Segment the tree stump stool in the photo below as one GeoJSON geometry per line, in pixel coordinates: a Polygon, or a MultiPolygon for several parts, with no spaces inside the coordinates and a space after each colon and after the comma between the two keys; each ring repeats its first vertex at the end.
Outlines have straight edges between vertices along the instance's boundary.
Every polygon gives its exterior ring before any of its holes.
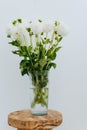
{"type": "Polygon", "coordinates": [[[39,130],[52,130],[52,128],[54,128],[58,126],[62,123],[62,114],[60,112],[53,110],[48,110],[48,114],[47,115],[39,116],[32,115],[30,110],[20,110],[22,111],[17,111],[13,112],[8,115],[8,124],[13,127],[17,128],[17,130],[36,130],[34,129],[39,130]]]}

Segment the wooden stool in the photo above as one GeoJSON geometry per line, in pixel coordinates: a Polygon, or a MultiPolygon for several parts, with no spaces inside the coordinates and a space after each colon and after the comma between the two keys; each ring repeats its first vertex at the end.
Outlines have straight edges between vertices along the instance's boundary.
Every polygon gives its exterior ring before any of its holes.
{"type": "Polygon", "coordinates": [[[8,124],[13,127],[17,128],[17,130],[35,130],[33,129],[42,130],[52,130],[52,128],[54,128],[58,126],[62,123],[62,114],[60,112],[53,110],[48,110],[48,114],[43,116],[36,116],[31,114],[30,110],[20,110],[22,111],[17,111],[9,114],[8,117],[8,124]]]}

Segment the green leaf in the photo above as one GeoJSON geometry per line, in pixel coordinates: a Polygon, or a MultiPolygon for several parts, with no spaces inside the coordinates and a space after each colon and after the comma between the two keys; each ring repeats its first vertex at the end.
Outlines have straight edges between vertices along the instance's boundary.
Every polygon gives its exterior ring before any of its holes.
{"type": "Polygon", "coordinates": [[[55,21],[55,26],[58,26],[60,23],[61,22],[55,21]]]}
{"type": "Polygon", "coordinates": [[[16,40],[8,43],[11,44],[14,46],[20,47],[18,46],[20,46],[20,42],[16,40]]]}
{"type": "Polygon", "coordinates": [[[7,35],[8,38],[11,38],[11,35],[7,35]]]}
{"type": "Polygon", "coordinates": [[[20,23],[22,23],[22,19],[18,19],[16,20],[20,23]]]}
{"type": "Polygon", "coordinates": [[[52,53],[50,57],[52,59],[50,60],[55,60],[56,56],[56,52],[52,53]]]}
{"type": "Polygon", "coordinates": [[[56,68],[56,63],[50,63],[49,65],[50,69],[51,67],[56,68]]]}
{"type": "Polygon", "coordinates": [[[38,69],[38,63],[37,61],[34,65],[35,70],[37,67],[38,69]]]}
{"type": "Polygon", "coordinates": [[[28,51],[26,46],[20,46],[19,50],[20,48],[20,56],[28,57],[28,51]]]}
{"type": "Polygon", "coordinates": [[[29,75],[28,71],[29,73],[29,68],[31,65],[29,60],[24,59],[24,61],[23,59],[20,63],[21,74],[24,75],[26,74],[29,75]]]}
{"type": "Polygon", "coordinates": [[[27,28],[25,29],[29,32],[31,32],[31,28],[27,28]]]}
{"type": "Polygon", "coordinates": [[[43,21],[40,19],[37,20],[41,23],[43,21]]]}
{"type": "Polygon", "coordinates": [[[44,59],[46,53],[46,49],[43,47],[44,46],[40,44],[39,47],[39,59],[44,59]]]}
{"type": "Polygon", "coordinates": [[[44,38],[43,40],[42,38],[42,43],[45,44],[51,43],[51,40],[48,38],[44,38]]]}
{"type": "Polygon", "coordinates": [[[39,62],[40,67],[43,68],[47,63],[47,61],[45,59],[41,59],[39,62]]]}
{"type": "Polygon", "coordinates": [[[28,48],[28,52],[29,54],[32,50],[32,46],[29,46],[28,48]]]}
{"type": "Polygon", "coordinates": [[[63,38],[64,37],[59,37],[58,40],[59,43],[63,38]]]}
{"type": "Polygon", "coordinates": [[[58,47],[53,51],[55,52],[59,51],[62,47],[60,46],[58,47]]]}
{"type": "Polygon", "coordinates": [[[12,51],[13,54],[16,54],[20,56],[20,51],[18,50],[12,51]]]}
{"type": "Polygon", "coordinates": [[[17,21],[15,20],[11,23],[14,25],[16,25],[17,21]]]}

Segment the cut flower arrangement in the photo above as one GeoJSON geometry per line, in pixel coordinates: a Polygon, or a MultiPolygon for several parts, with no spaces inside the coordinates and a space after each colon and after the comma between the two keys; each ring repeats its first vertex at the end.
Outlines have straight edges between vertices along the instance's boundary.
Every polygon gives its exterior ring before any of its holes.
{"type": "MultiPolygon", "coordinates": [[[[51,68],[56,68],[56,64],[55,61],[57,54],[57,53],[61,48],[60,44],[59,44],[63,38],[67,33],[67,31],[60,21],[55,21],[54,23],[44,22],[43,21],[39,19],[39,20],[35,22],[29,21],[31,22],[25,22],[21,19],[17,19],[16,21],[15,19],[7,30],[7,36],[9,39],[9,44],[10,44],[17,47],[17,49],[13,51],[12,52],[17,55],[18,55],[23,58],[22,59],[20,63],[20,68],[22,76],[23,75],[27,74],[28,75],[31,77],[33,86],[34,86],[33,93],[34,96],[31,102],[31,107],[33,110],[32,114],[38,114],[38,111],[36,105],[40,105],[45,109],[45,113],[46,115],[48,104],[48,87],[47,85],[49,80],[48,78],[48,74],[51,68]],[[34,111],[34,109],[36,106],[36,111],[34,111]],[[35,112],[37,113],[34,113],[35,112]]],[[[41,115],[41,112],[39,112],[39,115],[41,115]]],[[[43,112],[42,114],[44,114],[43,112]]],[[[40,109],[41,111],[41,108],[40,109]]]]}

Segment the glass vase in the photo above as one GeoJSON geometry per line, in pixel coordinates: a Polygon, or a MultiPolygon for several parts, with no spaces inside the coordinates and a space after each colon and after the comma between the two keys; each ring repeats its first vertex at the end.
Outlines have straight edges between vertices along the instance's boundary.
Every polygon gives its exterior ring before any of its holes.
{"type": "Polygon", "coordinates": [[[32,78],[32,87],[30,89],[30,108],[31,106],[30,110],[31,108],[31,113],[34,115],[46,115],[48,110],[48,71],[38,71],[40,72],[34,71],[31,78],[32,78]]]}
{"type": "Polygon", "coordinates": [[[31,102],[30,100],[31,113],[35,115],[43,115],[47,114],[48,106],[48,88],[30,88],[31,94],[31,102]]]}

